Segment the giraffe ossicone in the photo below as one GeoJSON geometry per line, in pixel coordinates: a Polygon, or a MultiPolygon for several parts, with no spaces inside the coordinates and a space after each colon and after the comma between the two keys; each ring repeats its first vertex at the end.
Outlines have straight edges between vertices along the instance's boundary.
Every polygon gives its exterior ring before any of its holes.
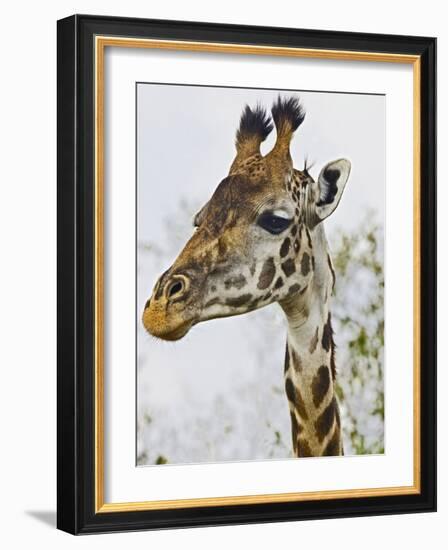
{"type": "Polygon", "coordinates": [[[340,414],[334,389],[335,377],[335,349],[329,303],[334,284],[334,272],[322,222],[333,212],[339,203],[350,173],[351,163],[345,159],[338,159],[324,165],[316,182],[310,175],[306,167],[302,170],[294,169],[290,153],[290,144],[294,134],[306,117],[298,97],[283,98],[279,96],[272,107],[270,117],[262,106],[244,108],[236,134],[236,154],[228,175],[219,184],[211,197],[194,218],[195,231],[173,264],[158,280],[143,312],[143,324],[150,334],[166,340],[179,340],[196,324],[212,319],[243,314],[276,302],[281,306],[287,318],[288,328],[285,363],[285,387],[290,410],[293,452],[295,456],[327,456],[343,454],[340,414]],[[263,157],[259,147],[275,126],[277,135],[275,146],[263,157]]]}

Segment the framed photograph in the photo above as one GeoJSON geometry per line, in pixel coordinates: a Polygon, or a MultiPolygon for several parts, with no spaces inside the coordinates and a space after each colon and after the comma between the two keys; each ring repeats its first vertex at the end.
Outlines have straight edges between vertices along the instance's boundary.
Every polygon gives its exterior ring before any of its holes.
{"type": "Polygon", "coordinates": [[[58,21],[58,527],[72,534],[431,511],[436,509],[436,338],[435,77],[436,39],[77,15],[58,21]]]}

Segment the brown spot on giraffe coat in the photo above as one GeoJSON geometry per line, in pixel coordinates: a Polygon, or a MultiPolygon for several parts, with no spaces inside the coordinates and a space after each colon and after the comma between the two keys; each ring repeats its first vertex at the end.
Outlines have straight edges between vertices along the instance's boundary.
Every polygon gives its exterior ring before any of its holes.
{"type": "Polygon", "coordinates": [[[337,425],[331,438],[328,442],[321,456],[337,456],[341,454],[340,431],[337,425]]]}
{"type": "Polygon", "coordinates": [[[302,257],[301,262],[301,271],[304,276],[305,276],[309,273],[310,269],[310,258],[309,254],[305,252],[302,257]]]}
{"type": "Polygon", "coordinates": [[[314,455],[313,454],[307,441],[305,440],[299,439],[297,445],[297,455],[300,457],[311,457],[314,455]]]}
{"type": "Polygon", "coordinates": [[[291,404],[293,404],[300,417],[304,420],[308,420],[308,415],[303,403],[303,399],[297,386],[296,388],[290,378],[286,378],[285,386],[287,397],[291,404]]]}
{"type": "Polygon", "coordinates": [[[332,263],[331,259],[329,254],[327,254],[327,260],[328,264],[332,277],[332,287],[334,291],[335,281],[336,283],[336,278],[332,263]]]}
{"type": "Polygon", "coordinates": [[[322,345],[325,350],[325,351],[329,352],[332,345],[332,339],[333,333],[331,323],[331,315],[329,312],[327,319],[327,321],[323,328],[322,339],[322,345]]]}
{"type": "Polygon", "coordinates": [[[249,293],[236,297],[232,298],[227,298],[226,301],[226,305],[228,305],[234,307],[240,307],[246,304],[252,299],[252,295],[249,293]]]}
{"type": "Polygon", "coordinates": [[[290,258],[281,264],[281,267],[286,276],[288,277],[294,273],[296,268],[293,259],[290,258]]]}
{"type": "Polygon", "coordinates": [[[274,289],[278,289],[282,287],[284,283],[283,282],[282,278],[280,277],[279,276],[274,286],[274,289]]]}
{"type": "Polygon", "coordinates": [[[317,408],[319,407],[326,395],[330,387],[330,376],[328,367],[325,365],[321,365],[318,370],[316,374],[313,378],[311,386],[314,406],[317,408]]]}
{"type": "Polygon", "coordinates": [[[295,453],[297,449],[298,438],[302,430],[302,426],[300,425],[294,412],[290,412],[291,423],[292,437],[292,441],[294,449],[295,453]]]}
{"type": "Polygon", "coordinates": [[[316,327],[316,330],[314,335],[310,342],[309,350],[310,354],[313,354],[316,349],[318,340],[318,335],[319,327],[316,327]]]}
{"type": "Polygon", "coordinates": [[[307,227],[306,229],[306,234],[308,242],[308,245],[310,249],[312,248],[312,244],[310,232],[309,231],[307,227]]]}
{"type": "Polygon", "coordinates": [[[262,290],[268,288],[274,278],[275,274],[275,265],[272,257],[266,260],[263,265],[257,285],[258,289],[262,290]]]}
{"type": "Polygon", "coordinates": [[[289,353],[288,344],[286,344],[285,356],[284,367],[284,373],[286,374],[289,369],[290,364],[290,360],[289,353]]]}
{"type": "Polygon", "coordinates": [[[286,237],[281,246],[280,251],[280,257],[286,257],[290,249],[290,245],[291,243],[289,238],[287,237],[286,237]]]}
{"type": "Polygon", "coordinates": [[[321,443],[332,427],[335,419],[336,406],[337,408],[335,397],[333,398],[318,418],[315,423],[315,428],[317,437],[319,442],[321,443]]]}
{"type": "Polygon", "coordinates": [[[247,281],[244,275],[240,274],[229,278],[224,281],[224,285],[226,289],[234,288],[239,289],[240,289],[247,284],[247,281]]]}
{"type": "Polygon", "coordinates": [[[301,372],[303,369],[302,361],[300,356],[298,354],[294,348],[291,348],[291,358],[294,370],[298,371],[296,372],[301,372]]]}
{"type": "Polygon", "coordinates": [[[295,294],[295,293],[300,291],[301,288],[300,285],[301,284],[295,283],[288,289],[288,295],[290,295],[295,294]]]}

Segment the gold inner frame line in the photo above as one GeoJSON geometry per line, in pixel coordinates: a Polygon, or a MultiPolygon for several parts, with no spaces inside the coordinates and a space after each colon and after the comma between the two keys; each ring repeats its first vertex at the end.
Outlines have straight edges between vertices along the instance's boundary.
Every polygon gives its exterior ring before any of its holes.
{"type": "Polygon", "coordinates": [[[94,362],[95,376],[95,461],[94,465],[95,489],[95,513],[172,509],[214,506],[306,501],[416,494],[420,493],[421,464],[420,451],[421,432],[420,419],[420,255],[421,230],[420,209],[420,182],[421,148],[420,144],[421,106],[420,94],[421,84],[421,61],[419,56],[398,54],[264,46],[186,41],[128,38],[109,36],[96,36],[94,45],[95,63],[95,256],[95,350],[94,362]],[[322,59],[398,63],[413,64],[413,252],[414,256],[413,273],[414,323],[413,374],[414,389],[413,394],[413,485],[409,486],[267,494],[134,502],[108,503],[104,501],[104,265],[104,56],[106,47],[145,48],[163,50],[292,57],[322,59]]]}

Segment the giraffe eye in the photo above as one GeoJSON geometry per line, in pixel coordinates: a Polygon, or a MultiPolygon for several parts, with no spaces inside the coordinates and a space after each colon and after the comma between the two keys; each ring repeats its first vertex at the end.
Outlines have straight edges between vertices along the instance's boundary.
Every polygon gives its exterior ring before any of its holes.
{"type": "Polygon", "coordinates": [[[257,220],[257,224],[265,230],[272,234],[280,234],[290,226],[292,219],[287,218],[280,216],[275,215],[273,212],[264,212],[259,216],[257,220]]]}

